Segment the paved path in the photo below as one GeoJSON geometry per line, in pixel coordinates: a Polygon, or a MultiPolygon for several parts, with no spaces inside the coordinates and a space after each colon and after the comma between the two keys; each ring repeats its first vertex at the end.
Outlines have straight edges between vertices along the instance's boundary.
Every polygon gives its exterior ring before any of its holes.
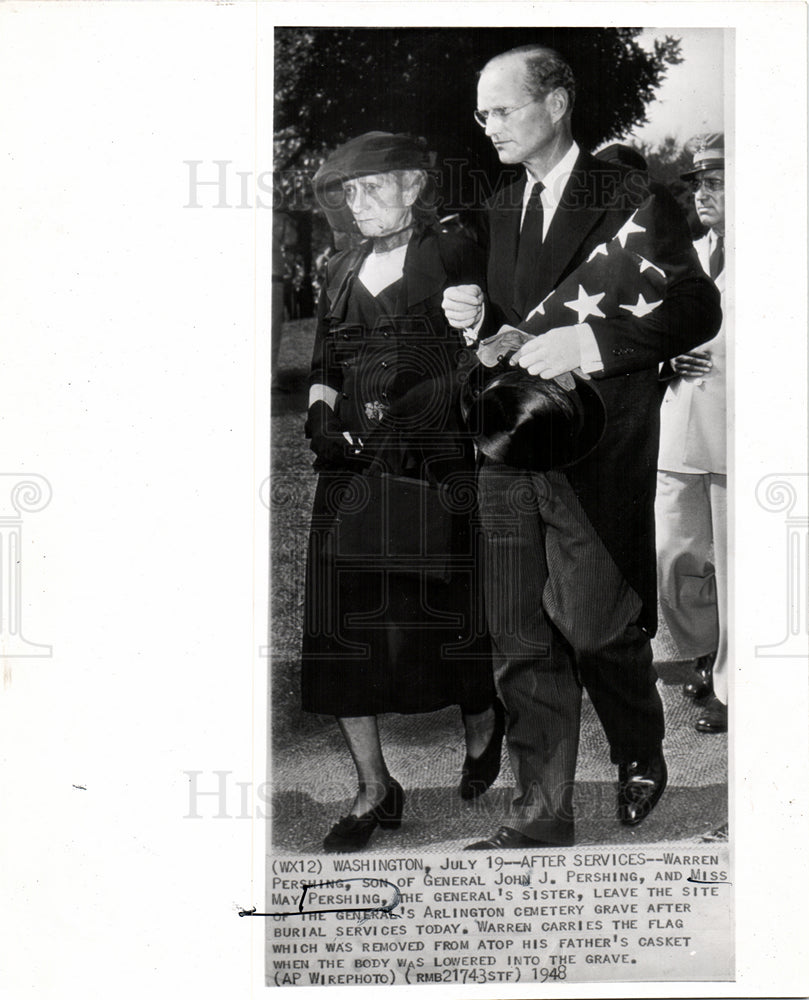
{"type": "MultiPolygon", "coordinates": [[[[576,788],[577,843],[586,844],[698,841],[727,821],[727,737],[698,735],[692,728],[698,710],[680,695],[679,681],[685,672],[671,664],[659,670],[670,682],[660,681],[668,728],[665,749],[669,770],[669,787],[651,817],[637,828],[624,828],[615,819],[616,768],[609,762],[608,750],[598,719],[588,701],[584,706],[576,788]]],[[[500,777],[488,793],[472,804],[462,802],[456,790],[464,754],[462,726],[457,708],[415,717],[387,716],[380,719],[388,766],[406,790],[405,818],[399,832],[376,832],[367,850],[390,853],[417,849],[448,853],[496,829],[510,795],[510,770],[505,752],[500,777]]],[[[318,851],[323,836],[340,815],[344,815],[355,792],[354,769],[335,723],[324,720],[322,727],[291,740],[274,754],[273,843],[276,850],[298,854],[318,851]]]]}

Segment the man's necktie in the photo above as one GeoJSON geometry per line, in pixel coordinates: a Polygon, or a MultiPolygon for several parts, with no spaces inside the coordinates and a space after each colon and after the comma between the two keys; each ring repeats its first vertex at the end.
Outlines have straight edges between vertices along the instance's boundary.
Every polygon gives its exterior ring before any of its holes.
{"type": "Polygon", "coordinates": [[[715,246],[709,258],[709,269],[710,277],[715,280],[719,274],[724,270],[724,240],[722,235],[716,235],[716,241],[715,246]]]}
{"type": "Polygon", "coordinates": [[[519,239],[517,257],[514,276],[514,304],[519,310],[530,290],[532,274],[537,265],[537,257],[543,238],[543,221],[544,215],[541,194],[544,189],[543,182],[537,182],[532,190],[527,204],[519,239]]]}

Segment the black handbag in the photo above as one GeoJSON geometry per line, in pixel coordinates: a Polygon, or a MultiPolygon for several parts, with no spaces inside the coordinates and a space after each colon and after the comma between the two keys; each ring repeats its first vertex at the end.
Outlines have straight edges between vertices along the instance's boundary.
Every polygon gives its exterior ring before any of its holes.
{"type": "Polygon", "coordinates": [[[359,563],[357,568],[379,568],[391,573],[414,574],[449,583],[451,572],[453,515],[447,488],[421,479],[384,473],[369,473],[353,476],[343,493],[337,509],[336,555],[343,561],[359,563]]]}

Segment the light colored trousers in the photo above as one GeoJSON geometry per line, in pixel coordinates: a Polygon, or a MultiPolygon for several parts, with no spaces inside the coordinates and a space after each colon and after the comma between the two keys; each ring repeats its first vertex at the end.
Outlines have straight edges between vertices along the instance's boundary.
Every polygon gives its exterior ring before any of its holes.
{"type": "Polygon", "coordinates": [[[663,616],[682,659],[692,659],[717,651],[713,671],[714,689],[719,700],[728,703],[727,568],[727,522],[726,475],[710,473],[693,474],[658,471],[656,517],[659,597],[663,616]]]}

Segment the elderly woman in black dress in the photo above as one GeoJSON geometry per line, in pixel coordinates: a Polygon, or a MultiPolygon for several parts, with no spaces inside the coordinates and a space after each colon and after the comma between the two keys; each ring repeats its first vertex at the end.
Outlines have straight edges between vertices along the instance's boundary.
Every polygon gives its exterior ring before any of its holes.
{"type": "Polygon", "coordinates": [[[311,374],[307,432],[319,474],[308,554],[301,696],[305,710],[335,715],[357,770],[359,789],[350,810],[324,838],[326,852],[363,849],[376,827],[397,828],[401,821],[405,792],[387,770],[376,717],[385,712],[421,713],[459,704],[463,718],[467,749],[459,790],[465,800],[485,792],[499,772],[504,720],[492,680],[489,643],[481,613],[479,569],[473,527],[475,504],[473,447],[461,424],[458,387],[464,356],[463,338],[448,326],[440,306],[445,286],[483,281],[482,254],[470,240],[439,231],[430,203],[427,153],[419,142],[406,135],[372,132],[347,142],[328,159],[315,177],[315,191],[335,230],[346,235],[352,245],[331,258],[321,299],[311,374]]]}

